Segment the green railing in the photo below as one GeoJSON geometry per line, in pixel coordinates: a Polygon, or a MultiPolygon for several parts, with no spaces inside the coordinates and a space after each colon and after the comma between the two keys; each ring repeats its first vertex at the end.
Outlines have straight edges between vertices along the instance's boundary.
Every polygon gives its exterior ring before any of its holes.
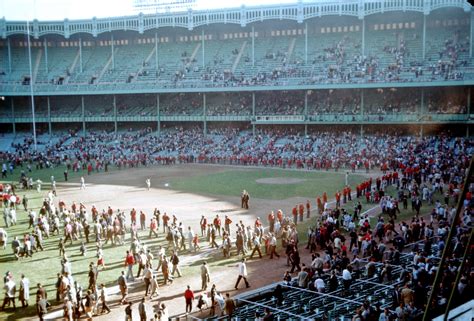
{"type": "MultiPolygon", "coordinates": [[[[251,122],[255,124],[317,124],[352,123],[356,124],[413,123],[441,123],[474,121],[474,114],[429,114],[421,115],[417,114],[361,115],[349,115],[326,114],[322,115],[269,115],[249,116],[238,116],[234,115],[224,116],[179,115],[155,116],[118,116],[116,121],[123,122],[144,122],[167,121],[184,122],[191,121],[200,122],[209,121],[214,122],[220,121],[224,122],[229,121],[234,121],[251,122]]],[[[84,117],[76,115],[70,116],[65,115],[51,117],[51,123],[70,122],[115,122],[115,116],[90,116],[84,117]]],[[[30,123],[34,121],[31,116],[0,117],[0,123],[30,123]]],[[[48,117],[35,117],[35,121],[39,123],[46,123],[49,121],[48,117]]]]}

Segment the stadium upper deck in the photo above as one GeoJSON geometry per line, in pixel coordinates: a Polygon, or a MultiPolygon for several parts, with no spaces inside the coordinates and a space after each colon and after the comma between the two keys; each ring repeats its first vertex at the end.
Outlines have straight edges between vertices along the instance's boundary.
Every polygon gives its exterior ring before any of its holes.
{"type": "Polygon", "coordinates": [[[472,68],[472,7],[464,0],[421,0],[373,1],[360,0],[323,2],[207,11],[189,11],[184,13],[130,16],[106,19],[54,22],[19,22],[0,20],[0,92],[23,94],[29,90],[27,84],[33,80],[39,93],[63,93],[97,91],[104,93],[118,91],[151,92],[222,87],[257,87],[261,86],[284,87],[312,87],[323,84],[332,87],[338,84],[361,86],[379,86],[385,83],[413,83],[459,81],[472,81],[474,72],[472,68]],[[32,75],[29,70],[27,34],[31,35],[32,75]]]}
{"type": "Polygon", "coordinates": [[[87,124],[108,122],[108,126],[128,128],[131,122],[147,122],[146,126],[159,130],[162,122],[199,122],[206,131],[207,122],[239,121],[253,124],[285,124],[306,126],[325,124],[433,124],[447,122],[464,125],[468,132],[471,116],[471,86],[474,82],[473,49],[474,18],[470,3],[459,0],[417,0],[361,1],[336,1],[216,10],[71,21],[33,22],[0,21],[0,96],[7,97],[0,101],[0,123],[11,124],[14,133],[17,125],[28,127],[33,121],[31,103],[27,97],[32,82],[35,99],[35,121],[48,126],[50,133],[54,124],[73,123],[85,132],[87,124]],[[31,74],[29,64],[28,33],[31,46],[31,74]]]}

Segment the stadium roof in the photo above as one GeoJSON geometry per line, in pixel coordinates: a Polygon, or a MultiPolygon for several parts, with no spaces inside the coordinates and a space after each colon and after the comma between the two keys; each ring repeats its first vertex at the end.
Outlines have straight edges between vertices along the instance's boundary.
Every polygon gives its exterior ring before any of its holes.
{"type": "MultiPolygon", "coordinates": [[[[284,4],[295,3],[300,0],[228,0],[224,1],[206,0],[100,0],[102,1],[88,0],[75,1],[69,0],[0,0],[0,11],[7,20],[30,20],[37,19],[41,21],[51,20],[76,19],[89,19],[93,17],[102,18],[122,16],[127,16],[134,13],[138,13],[145,7],[154,5],[158,7],[167,8],[167,12],[177,12],[185,10],[190,7],[194,10],[209,10],[227,8],[235,8],[245,5],[247,6],[284,4]],[[133,7],[140,4],[142,9],[133,7]]],[[[336,2],[345,0],[304,0],[301,2],[336,2]]],[[[149,10],[142,12],[147,13],[153,13],[149,10]]]]}

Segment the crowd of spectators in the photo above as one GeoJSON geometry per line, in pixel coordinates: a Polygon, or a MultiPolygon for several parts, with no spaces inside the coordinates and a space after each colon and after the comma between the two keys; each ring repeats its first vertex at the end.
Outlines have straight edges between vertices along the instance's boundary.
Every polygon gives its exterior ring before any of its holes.
{"type": "MultiPolygon", "coordinates": [[[[385,115],[458,114],[466,114],[468,110],[468,93],[466,88],[449,88],[424,89],[423,100],[424,108],[422,108],[422,94],[418,88],[389,88],[367,89],[362,92],[358,89],[351,89],[307,90],[307,114],[312,120],[332,116],[344,116],[371,115],[383,117],[385,115]],[[362,94],[364,99],[362,104],[362,94]]],[[[305,115],[305,91],[260,91],[255,93],[255,115],[305,115]]],[[[206,116],[252,116],[252,93],[206,93],[206,116]]],[[[182,94],[160,94],[160,114],[166,116],[173,115],[187,116],[204,114],[202,94],[180,93],[182,94]]],[[[145,95],[116,96],[117,116],[157,116],[157,95],[145,95]]],[[[85,101],[85,117],[97,116],[106,117],[114,116],[114,107],[111,99],[104,100],[104,95],[96,101],[93,99],[85,101]]],[[[53,106],[58,115],[65,116],[78,116],[82,114],[80,107],[75,107],[75,115],[70,108],[75,99],[61,101],[64,106],[62,110],[55,102],[51,107],[53,114],[53,106]]],[[[31,109],[22,109],[29,103],[15,99],[15,117],[31,117],[31,109]]],[[[6,116],[12,110],[8,108],[3,110],[6,116]]]]}
{"type": "Polygon", "coordinates": [[[380,89],[367,91],[364,97],[364,113],[381,115],[392,114],[413,114],[420,113],[421,102],[420,101],[421,96],[418,90],[410,88],[406,89],[386,88],[384,89],[380,89]]]}
{"type": "Polygon", "coordinates": [[[252,98],[251,94],[247,93],[216,93],[218,94],[208,95],[207,104],[207,115],[212,116],[247,116],[252,114],[252,98]]]}
{"type": "MultiPolygon", "coordinates": [[[[337,207],[327,206],[327,195],[317,202],[318,221],[308,232],[308,248],[312,256],[310,260],[300,253],[297,247],[298,237],[290,222],[298,223],[296,206],[293,212],[294,220],[283,215],[277,221],[269,215],[270,234],[263,233],[260,220],[253,226],[238,226],[236,239],[230,238],[230,223],[222,232],[222,250],[225,258],[235,251],[243,253],[263,244],[266,254],[279,256],[274,247],[274,235],[280,239],[292,269],[288,271],[290,276],[296,271],[296,286],[323,293],[337,291],[341,282],[344,296],[350,296],[357,290],[350,287],[359,280],[378,278],[380,284],[398,283],[390,294],[392,305],[384,312],[371,301],[356,309],[353,321],[388,312],[403,320],[414,320],[423,309],[428,291],[438,268],[437,263],[444,247],[451,247],[453,252],[443,267],[442,281],[438,284],[432,304],[433,311],[438,312],[446,305],[449,292],[466,246],[471,225],[472,199],[469,193],[464,202],[464,211],[450,241],[446,239],[455,216],[454,207],[461,194],[462,186],[474,148],[470,140],[442,135],[423,138],[390,134],[374,134],[361,137],[349,132],[320,132],[306,136],[300,135],[295,128],[273,127],[258,130],[255,135],[237,128],[212,128],[206,136],[199,127],[175,127],[159,136],[152,134],[150,128],[116,135],[104,132],[91,133],[86,138],[76,136],[74,132],[65,135],[54,145],[47,146],[42,152],[33,152],[30,138],[14,146],[15,152],[2,154],[2,160],[15,166],[34,165],[40,168],[66,164],[67,171],[107,171],[111,165],[120,168],[184,162],[199,162],[328,170],[364,170],[381,169],[381,176],[356,185],[353,197],[367,203],[379,203],[381,214],[372,226],[357,204],[352,214],[339,208],[338,204],[344,204],[349,193],[345,190],[343,199],[338,191],[335,196],[337,207]],[[399,207],[407,208],[410,201],[415,217],[395,223],[399,207]],[[406,245],[414,242],[411,261],[401,260],[406,245]],[[421,206],[433,206],[430,218],[417,216],[421,206]],[[398,194],[393,197],[384,192],[391,186],[395,187],[398,194]]],[[[51,191],[43,208],[33,221],[46,236],[55,232],[59,226],[64,226],[64,239],[59,240],[59,250],[62,257],[62,269],[58,281],[58,297],[72,314],[75,299],[70,296],[80,291],[71,280],[72,270],[66,252],[66,240],[70,244],[79,239],[87,243],[93,236],[98,244],[98,265],[91,265],[88,295],[96,295],[86,300],[99,302],[100,290],[96,285],[99,262],[104,265],[108,258],[102,258],[100,248],[110,241],[114,247],[128,242],[125,233],[130,232],[130,254],[139,265],[138,277],[142,269],[145,284],[152,282],[155,266],[148,256],[148,249],[143,247],[135,236],[138,230],[150,230],[150,238],[160,232],[158,228],[162,222],[172,254],[168,257],[159,250],[157,273],[163,273],[166,285],[176,270],[181,275],[177,261],[171,258],[188,245],[196,251],[194,227],[188,227],[188,233],[176,217],[166,219],[156,210],[148,227],[139,212],[131,213],[131,227],[124,223],[126,213],[91,208],[92,224],[87,215],[89,210],[79,205],[53,204],[54,197],[51,191]],[[83,238],[81,228],[88,231],[83,238]]],[[[472,288],[469,264],[461,273],[461,282],[457,289],[455,300],[458,304],[472,288]]],[[[202,236],[208,236],[209,246],[213,249],[221,224],[213,222],[201,228],[202,236]]],[[[122,276],[125,286],[135,281],[132,263],[130,273],[122,276]]],[[[33,255],[19,247],[18,255],[33,255]]],[[[126,292],[122,292],[122,302],[126,301],[126,292]]],[[[34,243],[38,248],[42,241],[34,243]]],[[[144,293],[148,296],[148,285],[144,293]]]]}
{"type": "Polygon", "coordinates": [[[463,94],[462,90],[454,88],[449,88],[441,90],[433,91],[429,91],[426,98],[427,104],[427,110],[429,113],[446,114],[465,114],[467,111],[467,95],[463,94]]]}
{"type": "Polygon", "coordinates": [[[205,135],[199,125],[186,128],[177,126],[162,131],[161,135],[153,134],[150,128],[122,133],[91,132],[85,137],[75,136],[74,132],[64,136],[57,143],[46,145],[40,152],[34,153],[31,149],[31,140],[13,146],[15,152],[3,154],[4,158],[14,162],[30,159],[52,164],[67,162],[75,169],[79,169],[86,163],[93,163],[93,170],[102,170],[107,166],[125,167],[152,164],[164,164],[184,162],[191,162],[289,167],[312,169],[367,169],[378,168],[384,165],[394,168],[404,167],[407,162],[418,163],[415,152],[421,150],[434,161],[439,158],[440,153],[459,155],[469,155],[473,148],[470,140],[445,136],[426,136],[422,138],[395,134],[368,134],[363,136],[350,132],[316,132],[303,135],[294,128],[264,128],[256,130],[254,136],[251,131],[234,128],[218,128],[211,130],[205,135]]]}
{"type": "Polygon", "coordinates": [[[304,97],[301,95],[291,95],[287,92],[261,92],[256,95],[256,115],[299,115],[304,113],[304,97]]]}
{"type": "Polygon", "coordinates": [[[184,93],[177,94],[164,95],[160,102],[160,114],[165,115],[201,115],[203,112],[203,101],[201,95],[195,95],[184,93]]]}
{"type": "Polygon", "coordinates": [[[308,91],[308,114],[311,115],[337,114],[344,115],[353,115],[360,114],[361,110],[361,96],[360,91],[356,90],[351,91],[345,90],[324,90],[320,91],[308,91]]]}

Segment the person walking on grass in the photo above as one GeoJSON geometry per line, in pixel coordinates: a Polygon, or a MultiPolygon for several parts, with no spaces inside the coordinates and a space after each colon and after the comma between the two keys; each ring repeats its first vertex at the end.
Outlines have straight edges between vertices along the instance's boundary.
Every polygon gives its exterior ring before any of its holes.
{"type": "Polygon", "coordinates": [[[8,307],[12,302],[13,308],[15,311],[16,309],[15,301],[16,285],[12,278],[9,278],[5,283],[4,287],[5,293],[4,300],[2,306],[0,310],[5,311],[5,307],[8,303],[8,307]]]}
{"type": "Polygon", "coordinates": [[[149,295],[148,294],[148,291],[150,288],[152,276],[153,276],[152,269],[148,263],[147,262],[144,272],[143,280],[145,285],[145,296],[149,295]]]}
{"type": "Polygon", "coordinates": [[[131,280],[134,281],[133,270],[133,266],[135,263],[135,259],[132,253],[129,252],[131,251],[126,251],[125,267],[127,267],[127,274],[126,278],[131,280]]]}
{"type": "Polygon", "coordinates": [[[20,284],[19,299],[20,303],[21,301],[22,307],[28,307],[28,303],[30,295],[29,290],[29,279],[24,276],[26,275],[22,274],[21,277],[20,284]]]}
{"type": "Polygon", "coordinates": [[[103,314],[105,310],[108,313],[112,312],[111,311],[109,307],[108,307],[106,302],[107,300],[106,293],[106,289],[104,284],[102,282],[101,287],[100,298],[102,302],[102,305],[101,314],[103,314]]]}
{"type": "Polygon", "coordinates": [[[210,282],[209,269],[206,261],[204,261],[201,266],[201,276],[202,284],[201,291],[205,291],[207,288],[208,283],[210,282]]]}
{"type": "Polygon", "coordinates": [[[239,275],[236,282],[235,287],[236,291],[238,289],[238,285],[240,282],[243,278],[246,285],[246,289],[247,288],[251,287],[247,279],[247,273],[246,260],[244,257],[240,263],[239,263],[238,267],[239,271],[239,275]]]}
{"type": "Polygon", "coordinates": [[[119,275],[118,282],[117,280],[120,289],[121,295],[121,304],[124,304],[126,301],[126,299],[128,292],[127,280],[125,276],[125,272],[123,271],[122,270],[120,277],[119,275]]]}
{"type": "Polygon", "coordinates": [[[173,254],[171,258],[171,262],[173,266],[172,272],[171,274],[173,277],[176,271],[178,275],[178,277],[182,277],[181,272],[179,268],[179,258],[177,252],[178,251],[173,251],[173,254]]]}
{"type": "Polygon", "coordinates": [[[252,238],[252,243],[254,246],[253,250],[250,256],[251,260],[256,251],[257,252],[258,252],[260,258],[262,258],[262,254],[260,248],[261,244],[259,240],[259,238],[254,235],[252,238]]]}
{"type": "Polygon", "coordinates": [[[157,290],[159,286],[155,275],[153,275],[150,281],[150,294],[149,299],[151,300],[155,295],[158,296],[157,290]]]}

